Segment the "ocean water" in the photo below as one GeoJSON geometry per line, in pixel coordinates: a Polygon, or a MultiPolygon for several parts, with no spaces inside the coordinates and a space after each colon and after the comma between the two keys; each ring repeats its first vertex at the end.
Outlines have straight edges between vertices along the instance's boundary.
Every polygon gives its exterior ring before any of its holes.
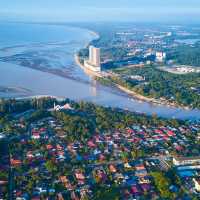
{"type": "Polygon", "coordinates": [[[28,67],[35,68],[47,71],[51,70],[52,72],[57,73],[64,74],[64,76],[86,81],[89,81],[89,77],[85,75],[81,69],[77,67],[74,61],[74,56],[77,51],[81,48],[88,44],[94,37],[90,32],[82,29],[61,25],[22,24],[20,23],[17,24],[13,23],[0,23],[0,61],[8,63],[16,64],[22,66],[28,67]]]}
{"type": "Polygon", "coordinates": [[[121,108],[148,114],[156,113],[159,116],[171,118],[171,117],[183,119],[200,119],[200,110],[186,110],[164,106],[154,105],[150,103],[139,101],[131,98],[126,94],[117,92],[114,89],[103,86],[97,83],[82,70],[74,61],[74,54],[81,48],[88,44],[95,37],[90,31],[83,29],[61,25],[28,24],[0,23],[0,87],[18,88],[16,93],[4,93],[0,92],[0,97],[17,97],[35,95],[49,95],[70,98],[77,101],[83,100],[106,106],[118,107],[121,108]],[[66,75],[65,77],[59,76],[60,72],[66,75]]]}
{"type": "Polygon", "coordinates": [[[184,44],[191,45],[195,44],[195,43],[200,41],[200,39],[178,39],[180,40],[175,40],[176,42],[184,44]]]}

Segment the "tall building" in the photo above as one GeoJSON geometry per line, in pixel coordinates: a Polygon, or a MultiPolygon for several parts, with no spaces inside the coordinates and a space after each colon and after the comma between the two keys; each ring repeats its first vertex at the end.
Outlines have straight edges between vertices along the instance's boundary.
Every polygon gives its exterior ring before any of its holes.
{"type": "Polygon", "coordinates": [[[89,62],[92,63],[93,63],[93,48],[95,47],[91,46],[89,48],[89,62]]]}
{"type": "Polygon", "coordinates": [[[93,46],[90,46],[89,49],[89,62],[93,65],[97,67],[100,67],[100,49],[93,46]]]}
{"type": "Polygon", "coordinates": [[[100,54],[100,48],[97,48],[93,46],[90,46],[89,49],[89,60],[85,61],[84,65],[91,70],[96,71],[101,71],[101,67],[100,54]]]}

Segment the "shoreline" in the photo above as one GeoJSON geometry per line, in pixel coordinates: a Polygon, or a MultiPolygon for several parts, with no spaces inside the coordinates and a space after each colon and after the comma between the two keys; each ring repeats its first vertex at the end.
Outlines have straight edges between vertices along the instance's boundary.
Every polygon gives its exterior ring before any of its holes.
{"type": "Polygon", "coordinates": [[[114,83],[115,86],[122,91],[131,96],[135,99],[145,102],[151,103],[155,105],[161,105],[173,108],[178,108],[186,110],[195,110],[195,108],[191,108],[187,106],[182,106],[175,103],[171,103],[166,100],[159,100],[152,98],[144,96],[123,86],[119,84],[116,84],[114,83]]]}
{"type": "MultiPolygon", "coordinates": [[[[90,33],[96,37],[96,39],[99,39],[100,37],[99,33],[96,32],[92,30],[89,30],[90,33]]],[[[92,39],[92,41],[93,41],[93,40],[92,39]]],[[[90,42],[91,42],[91,41],[90,40],[90,42]]]]}
{"type": "Polygon", "coordinates": [[[142,101],[147,102],[158,105],[162,105],[175,108],[180,108],[186,110],[193,110],[193,108],[190,108],[186,106],[182,106],[177,104],[167,102],[167,99],[166,101],[164,100],[159,100],[152,98],[146,97],[129,89],[125,87],[118,84],[115,85],[121,90],[132,96],[137,99],[142,101]]]}
{"type": "MultiPolygon", "coordinates": [[[[174,103],[170,103],[164,100],[159,100],[152,98],[146,97],[127,88],[119,84],[113,83],[116,88],[123,92],[124,92],[132,97],[137,100],[139,100],[145,102],[151,103],[155,105],[161,105],[174,108],[180,108],[186,110],[193,110],[196,108],[191,108],[186,106],[182,106],[174,103]]],[[[100,78],[106,78],[106,75],[104,75],[101,73],[97,73],[93,71],[89,70],[86,68],[84,66],[80,61],[80,57],[76,54],[74,56],[76,64],[80,66],[87,74],[95,78],[95,77],[100,78]]],[[[108,73],[107,76],[109,75],[108,73]]]]}
{"type": "MultiPolygon", "coordinates": [[[[116,88],[122,92],[123,92],[135,99],[141,101],[151,103],[155,105],[161,105],[173,108],[178,108],[186,110],[193,110],[196,108],[191,108],[187,106],[182,106],[175,103],[171,103],[166,100],[158,100],[154,98],[147,97],[133,91],[119,84],[113,83],[116,88]]],[[[110,74],[106,72],[105,72],[104,76],[101,72],[99,73],[95,72],[86,68],[80,61],[80,57],[78,56],[78,52],[74,54],[74,59],[76,64],[82,68],[88,75],[95,78],[95,77],[100,78],[105,78],[108,76],[110,76],[110,74]]],[[[89,31],[90,33],[97,37],[98,40],[100,37],[100,36],[97,32],[90,30],[89,31]]],[[[85,46],[87,47],[93,40],[92,40],[85,46]]]]}
{"type": "Polygon", "coordinates": [[[103,78],[103,74],[102,76],[100,73],[92,71],[93,70],[90,70],[83,65],[80,61],[80,58],[77,53],[74,55],[74,57],[75,63],[82,69],[83,69],[85,73],[92,77],[96,77],[103,78]]]}
{"type": "MultiPolygon", "coordinates": [[[[178,106],[174,105],[167,104],[166,102],[159,102],[155,99],[153,99],[143,96],[128,89],[118,84],[115,84],[114,86],[123,96],[123,93],[129,95],[137,100],[140,100],[144,102],[148,102],[157,105],[163,105],[167,107],[182,108],[186,110],[190,109],[187,107],[178,106]]],[[[28,66],[22,66],[25,67],[30,68],[32,69],[41,71],[47,73],[53,74],[61,77],[66,78],[87,84],[89,82],[75,78],[60,70],[54,69],[41,68],[36,66],[32,66],[30,65],[28,66]]],[[[97,73],[87,69],[81,64],[79,58],[77,54],[74,55],[75,59],[75,63],[83,69],[88,74],[93,77],[97,77],[102,78],[106,77],[106,71],[105,74],[101,73],[97,73]]],[[[87,30],[95,37],[86,43],[88,44],[84,45],[86,46],[96,39],[100,38],[100,36],[97,32],[87,29],[85,30],[87,30]]],[[[82,48],[80,46],[80,48],[78,51],[82,48]]],[[[109,87],[107,88],[111,88],[111,89],[113,88],[109,87]]]]}

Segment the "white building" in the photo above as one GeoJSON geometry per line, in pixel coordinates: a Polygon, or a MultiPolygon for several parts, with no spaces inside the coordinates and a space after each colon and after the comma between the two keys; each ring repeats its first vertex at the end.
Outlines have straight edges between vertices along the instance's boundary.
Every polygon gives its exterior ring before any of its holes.
{"type": "Polygon", "coordinates": [[[198,192],[200,192],[200,177],[196,178],[194,178],[193,181],[195,185],[195,190],[198,192]]]}
{"type": "Polygon", "coordinates": [[[156,61],[159,62],[164,62],[166,58],[166,53],[164,52],[156,52],[156,61]]]}
{"type": "Polygon", "coordinates": [[[90,46],[89,49],[89,60],[85,60],[84,62],[84,66],[89,69],[93,71],[99,72],[100,70],[101,72],[101,68],[100,53],[100,48],[97,48],[93,46],[90,46]]]}
{"type": "Polygon", "coordinates": [[[145,77],[138,75],[133,75],[135,76],[130,76],[131,79],[139,81],[145,81],[145,77]]]}
{"type": "Polygon", "coordinates": [[[0,133],[0,139],[4,139],[6,137],[4,133],[0,133]]]}
{"type": "Polygon", "coordinates": [[[100,67],[100,48],[96,48],[92,46],[90,46],[89,49],[89,62],[95,66],[98,67],[100,67]]]}
{"type": "Polygon", "coordinates": [[[63,106],[57,105],[54,103],[54,109],[55,111],[66,110],[73,110],[73,109],[69,103],[68,105],[68,103],[63,106]]]}
{"type": "Polygon", "coordinates": [[[38,134],[33,134],[31,137],[31,138],[36,140],[40,139],[40,135],[38,134]]]}
{"type": "Polygon", "coordinates": [[[200,157],[173,157],[173,164],[176,166],[187,165],[191,165],[200,164],[200,157]]]}

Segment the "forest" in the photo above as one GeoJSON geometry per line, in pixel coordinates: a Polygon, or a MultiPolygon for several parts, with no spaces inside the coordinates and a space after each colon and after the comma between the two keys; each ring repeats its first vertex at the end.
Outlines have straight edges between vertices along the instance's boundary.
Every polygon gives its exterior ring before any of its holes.
{"type": "Polygon", "coordinates": [[[141,68],[129,68],[127,69],[121,68],[113,70],[117,75],[110,78],[106,80],[101,80],[102,83],[110,84],[115,83],[119,84],[144,96],[157,99],[164,98],[170,102],[174,102],[179,105],[183,106],[187,106],[193,108],[200,108],[200,97],[199,93],[200,77],[199,73],[191,73],[182,75],[174,74],[160,70],[153,66],[148,66],[141,68]],[[135,81],[130,78],[131,75],[137,75],[145,77],[145,81],[139,82],[135,81]]]}
{"type": "Polygon", "coordinates": [[[168,52],[168,56],[167,56],[169,60],[173,60],[177,63],[182,65],[186,65],[200,67],[200,43],[196,43],[195,45],[191,46],[185,45],[181,45],[177,47],[172,49],[168,52]]]}

